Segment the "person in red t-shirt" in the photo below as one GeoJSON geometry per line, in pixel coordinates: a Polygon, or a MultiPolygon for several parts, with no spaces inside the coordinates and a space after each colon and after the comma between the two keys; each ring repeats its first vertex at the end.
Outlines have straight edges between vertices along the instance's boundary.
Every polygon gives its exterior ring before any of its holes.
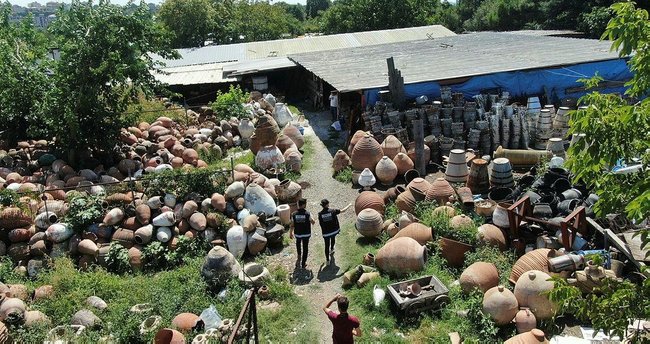
{"type": "Polygon", "coordinates": [[[323,308],[324,311],[333,325],[333,333],[332,338],[334,344],[343,344],[354,343],[353,335],[359,337],[362,335],[360,327],[360,323],[359,319],[348,314],[347,311],[349,303],[347,297],[336,294],[323,308]],[[338,313],[329,308],[336,300],[339,311],[338,313]]]}

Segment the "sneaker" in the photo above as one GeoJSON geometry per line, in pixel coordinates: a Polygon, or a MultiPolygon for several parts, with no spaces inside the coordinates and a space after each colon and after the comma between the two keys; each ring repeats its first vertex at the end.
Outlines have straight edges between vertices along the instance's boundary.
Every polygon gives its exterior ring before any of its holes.
{"type": "Polygon", "coordinates": [[[330,252],[330,257],[333,257],[335,253],[335,249],[333,247],[330,252]]]}
{"type": "Polygon", "coordinates": [[[302,269],[306,269],[307,268],[307,264],[305,263],[306,264],[302,264],[302,269]]]}

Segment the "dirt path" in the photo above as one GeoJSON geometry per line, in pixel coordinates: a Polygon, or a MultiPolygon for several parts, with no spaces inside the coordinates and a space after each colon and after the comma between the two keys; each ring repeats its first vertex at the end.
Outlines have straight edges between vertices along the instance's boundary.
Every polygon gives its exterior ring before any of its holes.
{"type": "MultiPolygon", "coordinates": [[[[320,228],[317,223],[312,229],[312,236],[309,243],[309,252],[306,270],[296,268],[296,250],[294,241],[284,249],[277,262],[283,265],[291,274],[291,281],[295,286],[295,292],[308,303],[309,309],[305,310],[305,322],[317,327],[320,334],[319,342],[324,343],[331,343],[331,324],[322,312],[322,306],[337,293],[342,292],[341,284],[344,266],[339,263],[344,253],[340,250],[336,250],[333,264],[326,265],[325,261],[324,244],[320,228]]],[[[303,187],[303,196],[308,202],[307,208],[315,217],[320,209],[320,199],[327,198],[330,202],[330,206],[339,209],[354,201],[358,192],[349,185],[343,184],[331,177],[332,151],[336,152],[335,146],[342,141],[343,137],[334,140],[329,138],[328,129],[330,124],[329,113],[306,114],[311,126],[305,128],[304,136],[311,141],[313,151],[308,168],[302,171],[302,175],[299,181],[303,187]],[[328,143],[329,147],[324,144],[324,140],[328,143]]],[[[342,228],[355,220],[354,209],[350,209],[339,216],[340,224],[342,228]]],[[[355,236],[345,233],[337,237],[336,248],[340,247],[340,240],[354,240],[355,236]]]]}

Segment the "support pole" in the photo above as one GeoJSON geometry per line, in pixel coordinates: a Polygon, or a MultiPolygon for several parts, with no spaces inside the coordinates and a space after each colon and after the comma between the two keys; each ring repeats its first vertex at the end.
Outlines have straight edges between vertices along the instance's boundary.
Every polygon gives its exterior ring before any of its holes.
{"type": "Polygon", "coordinates": [[[427,160],[425,156],[424,141],[424,133],[423,120],[420,119],[412,121],[413,127],[413,133],[415,145],[415,151],[416,157],[415,166],[419,173],[422,177],[426,176],[426,166],[427,160]]]}

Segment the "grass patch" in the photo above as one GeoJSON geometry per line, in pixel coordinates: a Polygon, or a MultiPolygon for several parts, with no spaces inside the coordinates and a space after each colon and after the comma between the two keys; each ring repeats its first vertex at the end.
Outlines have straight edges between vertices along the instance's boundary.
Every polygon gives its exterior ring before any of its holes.
{"type": "MultiPolygon", "coordinates": [[[[101,329],[84,331],[74,342],[95,343],[103,337],[111,335],[117,343],[152,343],[154,333],[140,335],[138,327],[148,315],[158,315],[162,317],[162,326],[170,326],[172,318],[182,312],[191,312],[198,315],[212,304],[216,307],[223,319],[237,317],[243,305],[242,295],[245,289],[235,279],[229,284],[225,299],[218,299],[216,291],[208,289],[200,274],[203,258],[195,258],[174,270],[161,272],[154,274],[116,275],[99,268],[91,272],[79,273],[70,259],[62,258],[55,261],[51,270],[42,274],[34,281],[24,279],[12,273],[11,265],[4,263],[0,269],[0,279],[6,283],[19,283],[27,285],[30,291],[41,285],[49,284],[54,286],[55,294],[54,298],[34,302],[28,305],[29,310],[39,310],[46,314],[53,322],[52,326],[69,323],[72,316],[80,309],[87,308],[85,300],[88,296],[95,295],[100,297],[108,303],[108,309],[92,311],[102,319],[103,325],[101,329]],[[150,314],[136,314],[129,311],[132,306],[141,303],[149,303],[154,308],[150,314]]],[[[271,292],[271,300],[280,303],[280,310],[258,309],[260,336],[274,342],[286,342],[287,333],[293,328],[306,327],[297,334],[296,341],[313,339],[316,335],[301,316],[306,305],[293,291],[293,287],[289,284],[288,273],[283,268],[272,269],[273,281],[268,282],[271,292]]],[[[12,336],[15,342],[29,343],[44,342],[48,328],[37,327],[35,328],[10,328],[12,336]]],[[[189,343],[197,333],[192,333],[185,336],[189,343]]]]}
{"type": "Polygon", "coordinates": [[[342,170],[335,174],[335,179],[340,182],[348,184],[352,183],[352,172],[353,172],[351,167],[346,167],[346,168],[342,170]]]}

